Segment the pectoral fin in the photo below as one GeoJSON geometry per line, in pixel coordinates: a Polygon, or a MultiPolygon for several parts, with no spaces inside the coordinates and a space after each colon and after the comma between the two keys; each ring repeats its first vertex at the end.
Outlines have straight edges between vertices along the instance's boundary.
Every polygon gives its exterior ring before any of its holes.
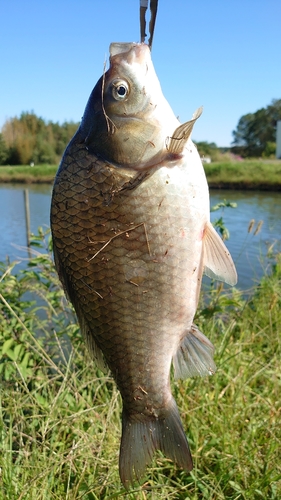
{"type": "Polygon", "coordinates": [[[201,115],[203,111],[203,106],[197,109],[193,115],[191,120],[181,125],[177,128],[173,134],[173,136],[169,138],[169,141],[167,147],[168,152],[174,154],[178,155],[182,154],[184,148],[191,134],[194,125],[196,121],[201,115]]]}
{"type": "Polygon", "coordinates": [[[234,263],[228,250],[220,237],[213,227],[211,223],[207,223],[204,233],[203,240],[203,249],[204,253],[203,256],[204,272],[208,277],[222,281],[232,286],[234,286],[237,282],[237,274],[234,263]]]}

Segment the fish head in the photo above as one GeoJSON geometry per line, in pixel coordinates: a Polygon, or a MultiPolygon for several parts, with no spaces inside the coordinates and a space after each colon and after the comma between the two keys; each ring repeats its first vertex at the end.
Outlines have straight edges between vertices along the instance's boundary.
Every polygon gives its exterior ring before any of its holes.
{"type": "Polygon", "coordinates": [[[154,69],[149,48],[146,44],[128,43],[111,43],[110,48],[110,67],[99,80],[90,97],[79,129],[89,151],[118,166],[140,169],[156,165],[166,155],[166,139],[179,124],[170,106],[163,95],[160,84],[154,69]]]}

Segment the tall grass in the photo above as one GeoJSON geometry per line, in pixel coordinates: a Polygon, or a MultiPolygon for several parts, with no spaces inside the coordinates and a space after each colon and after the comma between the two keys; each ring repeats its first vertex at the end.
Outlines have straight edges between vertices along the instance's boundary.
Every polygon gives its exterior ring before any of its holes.
{"type": "Polygon", "coordinates": [[[121,427],[120,422],[121,400],[111,376],[99,372],[89,357],[82,340],[70,306],[66,303],[53,267],[48,237],[41,232],[39,238],[46,247],[46,251],[33,257],[26,270],[17,272],[13,265],[2,264],[0,276],[0,375],[1,379],[0,408],[0,498],[4,500],[87,500],[124,498],[133,499],[206,499],[210,500],[231,499],[281,499],[281,373],[280,364],[281,346],[280,336],[281,314],[281,255],[276,256],[271,275],[265,276],[247,301],[238,290],[226,291],[221,287],[213,287],[202,300],[196,322],[216,347],[217,374],[206,379],[197,378],[171,383],[179,408],[194,459],[194,470],[187,475],[161,454],[157,454],[142,483],[128,493],[121,485],[118,474],[118,457],[121,427]]]}

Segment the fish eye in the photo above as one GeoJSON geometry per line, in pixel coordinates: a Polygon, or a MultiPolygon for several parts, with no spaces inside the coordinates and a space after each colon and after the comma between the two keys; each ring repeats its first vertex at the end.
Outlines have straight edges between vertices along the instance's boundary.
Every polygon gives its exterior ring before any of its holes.
{"type": "Polygon", "coordinates": [[[128,96],[129,92],[129,87],[126,81],[118,80],[113,82],[112,83],[112,93],[113,97],[117,100],[123,100],[128,96]]]}

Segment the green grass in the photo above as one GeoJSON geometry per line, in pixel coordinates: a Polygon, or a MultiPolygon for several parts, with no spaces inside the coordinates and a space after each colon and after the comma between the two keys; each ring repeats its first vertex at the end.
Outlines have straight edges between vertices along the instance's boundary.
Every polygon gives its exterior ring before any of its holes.
{"type": "Polygon", "coordinates": [[[1,385],[0,404],[0,500],[39,500],[154,499],[200,500],[281,499],[281,371],[280,367],[281,345],[280,335],[281,315],[281,255],[276,255],[272,275],[264,277],[254,290],[250,299],[245,299],[238,290],[226,291],[222,286],[211,288],[202,301],[196,322],[216,347],[215,358],[218,368],[214,376],[204,379],[197,378],[172,383],[172,389],[179,407],[194,459],[194,470],[188,475],[159,453],[149,467],[141,485],[127,493],[121,485],[118,474],[118,460],[121,426],[121,400],[112,379],[98,371],[88,356],[70,307],[65,301],[54,270],[49,250],[50,243],[41,231],[37,241],[46,242],[46,253],[33,258],[25,271],[11,273],[11,268],[3,263],[0,281],[0,369],[1,385]],[[41,303],[28,300],[27,290],[41,298],[41,303]]]}
{"type": "Polygon", "coordinates": [[[214,162],[210,164],[204,164],[204,167],[208,181],[209,186],[217,188],[250,189],[277,190],[281,190],[281,161],[244,160],[240,162],[214,162]]]}
{"type": "MultiPolygon", "coordinates": [[[[210,187],[217,188],[246,189],[281,190],[281,160],[245,160],[240,162],[236,161],[214,162],[210,164],[204,164],[207,179],[210,187]]],[[[14,166],[10,167],[4,166],[0,167],[0,183],[9,182],[19,182],[24,183],[41,182],[52,183],[54,179],[58,166],[54,165],[39,165],[34,167],[26,166],[14,166]]]]}
{"type": "Polygon", "coordinates": [[[0,183],[10,182],[29,183],[53,183],[56,172],[58,168],[58,165],[44,165],[40,165],[32,167],[28,166],[0,166],[0,183]]]}

